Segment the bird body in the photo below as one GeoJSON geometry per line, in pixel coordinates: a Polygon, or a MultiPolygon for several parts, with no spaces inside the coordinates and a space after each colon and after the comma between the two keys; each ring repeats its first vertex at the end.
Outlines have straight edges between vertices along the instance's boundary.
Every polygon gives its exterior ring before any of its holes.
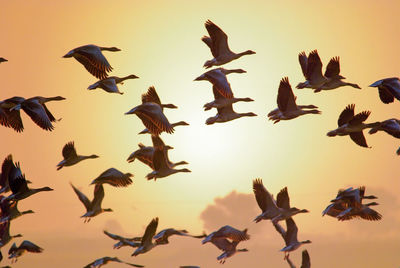
{"type": "Polygon", "coordinates": [[[27,240],[25,240],[20,244],[21,245],[17,247],[15,243],[12,246],[9,250],[8,253],[9,254],[8,258],[11,259],[12,259],[12,263],[17,261],[20,256],[27,252],[36,253],[40,253],[44,250],[35,244],[27,240]]]}

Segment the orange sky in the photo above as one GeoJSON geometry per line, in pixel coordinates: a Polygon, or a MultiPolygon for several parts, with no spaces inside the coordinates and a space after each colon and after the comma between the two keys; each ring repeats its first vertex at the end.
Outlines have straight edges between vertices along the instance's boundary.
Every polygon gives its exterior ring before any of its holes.
{"type": "MultiPolygon", "coordinates": [[[[12,222],[11,233],[21,233],[25,236],[16,243],[28,239],[45,249],[43,253],[23,256],[13,267],[82,267],[100,256],[112,256],[151,267],[177,267],[181,265],[198,265],[202,267],[220,267],[216,260],[220,250],[210,245],[202,246],[199,240],[172,237],[171,243],[134,258],[130,256],[132,249],[112,250],[113,241],[102,234],[102,230],[129,235],[141,235],[152,218],[160,217],[159,230],[169,227],[184,228],[194,233],[209,232],[227,223],[240,229],[248,227],[252,239],[242,244],[249,252],[239,254],[227,260],[224,267],[288,267],[279,251],[285,244],[269,222],[252,223],[253,218],[260,213],[252,193],[252,179],[262,177],[266,187],[275,194],[287,185],[293,206],[310,209],[311,213],[295,216],[300,240],[313,240],[307,247],[314,267],[394,267],[400,263],[400,200],[398,196],[400,160],[395,154],[400,142],[392,137],[381,133],[365,136],[372,149],[358,147],[347,137],[328,138],[325,134],[336,127],[337,117],[347,104],[356,103],[356,112],[371,110],[369,122],[398,117],[400,103],[385,105],[379,101],[377,90],[367,86],[380,78],[398,76],[399,62],[400,22],[396,19],[400,4],[395,1],[308,1],[304,4],[299,1],[148,1],[15,1],[1,1],[0,18],[0,56],[10,61],[0,64],[2,83],[0,100],[15,96],[64,96],[66,101],[48,103],[48,107],[57,118],[62,118],[51,133],[40,129],[23,112],[24,132],[19,134],[8,128],[0,127],[1,160],[11,153],[35,187],[50,186],[56,191],[39,194],[21,202],[20,209],[32,209],[37,213],[22,217],[12,222]],[[207,33],[203,23],[209,18],[228,34],[231,49],[237,53],[249,49],[258,52],[227,64],[225,68],[243,68],[247,74],[234,74],[228,77],[236,97],[252,97],[255,102],[237,104],[234,109],[239,112],[255,112],[258,116],[210,126],[203,124],[215,111],[204,112],[202,106],[213,98],[209,82],[193,82],[204,70],[201,65],[212,57],[210,51],[199,39],[207,33]],[[136,161],[130,164],[125,160],[137,147],[138,142],[151,145],[150,136],[136,134],[144,128],[138,117],[123,114],[140,103],[140,97],[153,84],[163,102],[176,104],[180,109],[165,111],[171,122],[185,120],[191,126],[177,127],[173,135],[162,134],[163,141],[176,149],[169,151],[172,162],[186,160],[193,173],[183,173],[149,182],[143,177],[150,172],[148,167],[136,161]],[[297,59],[298,52],[317,49],[325,67],[332,56],[340,56],[342,73],[349,81],[360,85],[362,90],[345,87],[333,91],[314,94],[310,89],[294,90],[298,104],[315,104],[322,110],[322,115],[307,115],[294,120],[273,125],[265,115],[276,106],[277,88],[282,77],[288,76],[293,87],[304,79],[297,59]],[[104,52],[114,70],[112,75],[123,76],[134,74],[141,78],[127,81],[120,89],[125,95],[109,94],[101,90],[87,91],[86,87],[97,81],[76,60],[62,58],[70,49],[86,44],[119,47],[122,52],[104,52]],[[332,218],[321,217],[321,212],[340,187],[366,185],[368,194],[379,196],[377,210],[384,216],[381,222],[350,221],[341,223],[332,218]],[[134,174],[134,185],[121,189],[105,187],[104,207],[113,207],[114,212],[100,215],[86,225],[80,217],[85,210],[70,187],[70,181],[92,199],[93,189],[87,185],[102,172],[111,167],[134,174]],[[97,154],[101,157],[56,171],[63,145],[73,140],[80,154],[97,154]]],[[[293,262],[300,264],[301,249],[291,254],[293,262]]],[[[2,250],[4,256],[11,243],[2,250]]],[[[110,268],[123,266],[110,264],[110,268]]]]}

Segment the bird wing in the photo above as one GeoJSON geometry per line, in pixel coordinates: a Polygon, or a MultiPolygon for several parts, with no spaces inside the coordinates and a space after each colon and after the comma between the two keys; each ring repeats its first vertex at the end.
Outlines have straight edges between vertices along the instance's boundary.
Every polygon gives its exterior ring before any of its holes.
{"type": "Polygon", "coordinates": [[[285,77],[281,79],[278,91],[277,102],[279,110],[283,112],[297,110],[296,100],[295,102],[296,97],[294,96],[293,91],[289,82],[288,77],[285,77]]]}
{"type": "Polygon", "coordinates": [[[388,104],[394,102],[394,97],[391,92],[389,88],[387,86],[383,85],[382,85],[378,87],[379,96],[382,102],[386,104],[388,104]]]}
{"type": "Polygon", "coordinates": [[[297,238],[298,229],[293,219],[291,217],[287,219],[286,218],[287,231],[285,236],[285,240],[286,246],[288,246],[298,241],[297,238]]]}
{"type": "Polygon", "coordinates": [[[1,109],[0,107],[1,114],[0,121],[1,125],[5,125],[4,126],[13,128],[14,130],[18,132],[22,132],[24,128],[23,125],[19,110],[13,110],[11,111],[7,109],[1,109]]]}
{"type": "Polygon", "coordinates": [[[40,127],[45,130],[50,131],[54,129],[54,127],[51,122],[45,111],[44,107],[38,102],[35,100],[31,100],[29,99],[24,101],[21,105],[22,108],[25,112],[33,121],[35,123],[40,127]]]}
{"type": "Polygon", "coordinates": [[[359,216],[364,219],[366,220],[373,221],[381,220],[382,219],[382,215],[376,211],[372,209],[367,206],[366,205],[360,213],[359,216]]]}
{"type": "Polygon", "coordinates": [[[35,253],[39,253],[43,251],[44,250],[35,244],[27,240],[25,240],[20,244],[19,249],[24,249],[30,252],[35,253]]]}
{"type": "Polygon", "coordinates": [[[368,148],[368,146],[364,135],[363,132],[359,131],[361,132],[351,132],[349,135],[350,137],[357,145],[368,148]]]}
{"type": "Polygon", "coordinates": [[[311,266],[310,258],[309,254],[307,250],[303,250],[302,253],[302,263],[300,268],[310,268],[311,266]]]}
{"type": "Polygon", "coordinates": [[[218,57],[218,51],[213,50],[213,44],[211,38],[207,36],[203,36],[201,39],[210,49],[212,54],[215,58],[218,57]]]}
{"type": "Polygon", "coordinates": [[[163,149],[161,148],[155,148],[155,150],[153,156],[153,161],[154,170],[156,171],[164,169],[168,169],[170,168],[167,162],[167,160],[163,149]]]}
{"type": "Polygon", "coordinates": [[[169,122],[167,118],[163,112],[161,106],[154,103],[144,103],[144,104],[137,106],[137,114],[142,121],[144,125],[148,128],[151,133],[158,135],[163,131],[169,133],[173,133],[174,129],[169,122]]]}
{"type": "Polygon", "coordinates": [[[287,187],[285,187],[279,192],[277,196],[277,200],[276,202],[278,207],[285,209],[290,209],[290,201],[287,189],[287,187]]]}
{"type": "Polygon", "coordinates": [[[152,240],[156,232],[158,224],[158,217],[153,219],[152,220],[148,225],[146,228],[146,229],[141,241],[141,245],[143,245],[147,243],[151,244],[152,242],[152,240]]]}
{"type": "Polygon", "coordinates": [[[46,114],[51,122],[55,122],[56,120],[55,118],[48,109],[46,105],[43,103],[42,105],[46,113],[46,114]]]}
{"type": "Polygon", "coordinates": [[[216,25],[211,21],[207,20],[205,24],[205,26],[207,30],[212,41],[212,47],[211,51],[214,56],[217,55],[217,57],[224,54],[231,52],[228,45],[228,38],[226,34],[216,25]]]}
{"type": "Polygon", "coordinates": [[[227,79],[226,75],[219,69],[214,69],[204,74],[209,78],[209,80],[222,96],[226,98],[233,98],[233,93],[230,84],[227,79]]]}
{"type": "Polygon", "coordinates": [[[125,240],[127,239],[123,237],[115,234],[109,233],[108,231],[104,230],[103,233],[109,237],[114,240],[120,240],[118,241],[125,240]]]}
{"type": "Polygon", "coordinates": [[[306,77],[307,73],[307,62],[308,60],[306,55],[304,51],[300,53],[299,53],[298,57],[304,77],[306,77]]]}
{"type": "Polygon", "coordinates": [[[390,119],[385,121],[384,121],[381,126],[384,131],[389,134],[397,138],[400,138],[400,120],[394,119],[390,119]]]}
{"type": "Polygon", "coordinates": [[[102,184],[96,184],[94,190],[94,198],[92,202],[92,206],[95,207],[101,208],[101,204],[103,200],[105,194],[104,192],[104,188],[102,184]]]}
{"type": "Polygon", "coordinates": [[[277,209],[277,206],[275,201],[272,196],[267,190],[264,186],[261,179],[257,179],[253,180],[253,191],[255,195],[256,200],[260,208],[263,212],[267,210],[275,208],[277,209]]]}
{"type": "Polygon", "coordinates": [[[74,186],[71,182],[70,184],[72,187],[74,191],[77,195],[79,199],[84,205],[88,212],[90,210],[92,206],[90,201],[89,200],[86,195],[85,195],[75,187],[74,186]]]}
{"type": "Polygon", "coordinates": [[[154,86],[150,86],[152,87],[149,87],[147,92],[143,94],[142,95],[142,103],[151,102],[155,103],[161,106],[161,101],[158,95],[154,86]]]}
{"type": "Polygon", "coordinates": [[[117,85],[115,79],[109,77],[100,81],[101,84],[106,88],[108,92],[115,92],[119,93],[119,90],[117,85]]]}
{"type": "Polygon", "coordinates": [[[17,161],[16,165],[17,166],[13,165],[10,170],[8,178],[9,185],[12,192],[14,194],[21,192],[25,192],[29,190],[26,179],[25,180],[25,175],[23,175],[20,168],[20,165],[17,161]]]}
{"type": "Polygon", "coordinates": [[[13,167],[15,167],[12,157],[12,156],[10,153],[4,160],[2,164],[0,180],[0,186],[2,186],[2,188],[9,186],[8,179],[10,171],[13,167]]]}
{"type": "Polygon", "coordinates": [[[349,122],[350,125],[358,125],[365,121],[369,116],[371,112],[369,111],[364,111],[360,113],[359,113],[352,118],[349,122]]]}
{"type": "Polygon", "coordinates": [[[323,77],[322,72],[322,63],[317,51],[318,50],[311,51],[308,57],[307,68],[306,79],[310,81],[317,81],[321,79],[323,77]]]}
{"type": "Polygon", "coordinates": [[[118,170],[114,168],[110,168],[99,175],[92,183],[99,184],[107,183],[115,187],[125,187],[129,185],[133,182],[131,178],[127,176],[118,170]]]}
{"type": "Polygon", "coordinates": [[[77,157],[77,155],[76,150],[74,146],[74,142],[72,141],[64,145],[62,152],[64,159],[73,158],[77,157]]]}
{"type": "Polygon", "coordinates": [[[243,231],[241,231],[228,225],[221,227],[214,235],[214,237],[222,237],[231,239],[233,241],[242,241],[250,239],[250,237],[247,233],[247,229],[246,229],[243,231]]]}
{"type": "Polygon", "coordinates": [[[92,46],[88,45],[90,46],[85,46],[75,49],[74,57],[87,69],[87,71],[99,79],[105,79],[107,76],[107,72],[109,72],[113,69],[110,65],[105,57],[97,46],[92,46]]]}
{"type": "Polygon", "coordinates": [[[391,95],[395,97],[396,99],[400,100],[400,80],[397,78],[392,78],[390,79],[385,79],[383,83],[384,86],[390,91],[391,95]]]}
{"type": "Polygon", "coordinates": [[[354,115],[355,104],[351,104],[347,106],[341,113],[338,120],[338,125],[339,127],[347,123],[351,120],[353,119],[354,115]]]}
{"type": "Polygon", "coordinates": [[[340,72],[340,61],[339,63],[340,58],[338,57],[333,57],[329,62],[326,68],[325,74],[324,75],[329,78],[332,78],[338,76],[340,72]]]}
{"type": "Polygon", "coordinates": [[[231,248],[232,244],[228,239],[219,237],[221,238],[213,238],[211,241],[212,245],[213,244],[219,249],[223,251],[225,251],[231,248]]]}

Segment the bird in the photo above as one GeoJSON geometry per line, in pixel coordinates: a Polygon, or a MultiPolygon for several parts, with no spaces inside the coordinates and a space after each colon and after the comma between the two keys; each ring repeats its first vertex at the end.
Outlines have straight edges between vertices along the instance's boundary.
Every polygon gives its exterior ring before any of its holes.
{"type": "Polygon", "coordinates": [[[1,212],[0,217],[0,223],[13,220],[23,215],[28,214],[34,213],[34,211],[30,210],[28,210],[20,212],[17,207],[18,201],[12,201],[8,200],[3,196],[0,195],[0,206],[1,212]]]}
{"type": "Polygon", "coordinates": [[[62,153],[64,159],[60,162],[57,165],[57,170],[59,170],[65,166],[71,166],[76,164],[83,160],[90,159],[94,159],[99,157],[100,156],[94,154],[87,156],[82,155],[78,155],[75,148],[74,141],[69,141],[71,142],[66,143],[63,148],[62,153]]]}
{"type": "Polygon", "coordinates": [[[253,180],[253,191],[258,205],[263,212],[253,220],[257,223],[264,219],[266,220],[270,219],[274,223],[283,220],[287,219],[297,214],[302,213],[308,213],[309,211],[305,209],[299,209],[295,207],[290,207],[289,198],[287,187],[283,188],[277,195],[277,201],[275,201],[273,197],[267,190],[263,184],[262,179],[256,178],[258,179],[253,180]]]}
{"type": "Polygon", "coordinates": [[[279,251],[284,251],[285,255],[284,259],[286,260],[289,256],[289,253],[299,248],[301,245],[311,243],[311,241],[309,240],[302,241],[298,241],[297,235],[298,233],[298,229],[292,217],[290,217],[285,220],[286,222],[287,229],[284,238],[286,246],[279,251]]]}
{"type": "Polygon", "coordinates": [[[377,221],[382,219],[382,215],[376,211],[370,208],[370,206],[379,205],[377,202],[373,202],[365,204],[358,203],[356,202],[352,202],[349,208],[348,208],[337,215],[338,220],[341,221],[350,220],[356,217],[360,217],[361,218],[370,221],[377,221]]]}
{"type": "Polygon", "coordinates": [[[86,223],[90,221],[91,218],[96,216],[104,212],[110,212],[114,211],[110,208],[105,209],[101,208],[101,204],[104,197],[104,189],[102,184],[96,184],[94,190],[94,197],[92,201],[91,201],[80,191],[76,188],[74,186],[71,182],[70,184],[81,202],[83,203],[85,207],[87,212],[83,215],[82,214],[81,218],[85,218],[84,222],[86,223]]]}
{"type": "Polygon", "coordinates": [[[0,124],[6,127],[8,127],[14,129],[17,133],[21,132],[25,129],[24,128],[19,109],[15,110],[16,109],[12,109],[19,104],[21,104],[25,99],[25,98],[17,96],[10,98],[0,101],[0,124]]]}
{"type": "Polygon", "coordinates": [[[288,77],[285,77],[281,79],[279,87],[278,92],[277,100],[278,108],[273,110],[268,114],[269,120],[273,120],[274,125],[281,120],[288,120],[296,118],[302,115],[309,114],[318,114],[322,113],[313,105],[296,105],[296,96],[294,96],[288,77]]]}
{"type": "Polygon", "coordinates": [[[157,244],[153,242],[153,238],[156,232],[158,224],[159,219],[156,216],[147,226],[145,232],[142,238],[140,246],[133,252],[131,256],[136,256],[147,252],[154,248],[157,244]]]}
{"type": "Polygon", "coordinates": [[[228,81],[226,75],[233,73],[246,73],[246,71],[242,69],[231,69],[217,68],[206,72],[193,80],[196,81],[209,81],[214,87],[212,88],[216,90],[220,93],[219,94],[228,99],[229,99],[233,98],[233,94],[230,83],[228,81]]]}
{"type": "Polygon", "coordinates": [[[232,256],[238,252],[247,252],[247,249],[236,249],[237,245],[242,241],[249,240],[250,236],[247,233],[247,228],[241,231],[228,225],[226,225],[208,235],[201,243],[204,244],[210,242],[218,248],[224,252],[216,258],[221,264],[225,263],[226,259],[232,256]]]}
{"type": "Polygon", "coordinates": [[[141,243],[140,242],[142,238],[143,237],[137,237],[127,238],[114,234],[111,233],[105,230],[104,229],[104,234],[114,240],[118,240],[119,242],[116,243],[113,247],[114,249],[118,249],[125,246],[138,247],[139,247],[141,243]]]}
{"type": "Polygon", "coordinates": [[[0,63],[3,62],[7,62],[8,60],[2,57],[0,57],[0,63]]]}
{"type": "Polygon", "coordinates": [[[27,252],[36,253],[40,253],[44,250],[35,244],[27,240],[24,240],[17,248],[16,243],[13,243],[13,244],[9,250],[8,253],[9,254],[8,258],[13,260],[10,262],[13,263],[17,262],[18,258],[27,252]]]}
{"type": "Polygon", "coordinates": [[[120,78],[116,76],[111,76],[98,81],[88,87],[88,90],[93,90],[99,88],[100,88],[107,92],[112,93],[117,93],[122,95],[123,93],[124,92],[120,92],[117,86],[117,84],[123,84],[123,81],[129,79],[133,79],[140,78],[137,76],[132,74],[132,75],[125,76],[120,78]]]}
{"type": "MultiPolygon", "coordinates": [[[[243,117],[251,117],[256,116],[258,115],[252,112],[242,113],[238,113],[233,110],[233,106],[232,103],[226,105],[221,108],[217,108],[217,113],[215,116],[211,117],[206,120],[206,124],[209,125],[216,123],[222,123],[234,120],[243,117]]],[[[214,85],[213,87],[214,99],[218,101],[219,99],[223,99],[226,97],[223,97],[216,89],[214,85]]]]}
{"type": "Polygon", "coordinates": [[[88,72],[94,76],[99,79],[104,79],[108,76],[108,72],[109,72],[113,69],[101,51],[113,51],[111,52],[121,51],[121,49],[114,47],[102,47],[91,44],[90,45],[86,45],[75,48],[68,52],[63,58],[68,58],[73,57],[85,67],[88,72]]]}
{"type": "Polygon", "coordinates": [[[342,80],[346,78],[340,75],[340,57],[333,57],[328,64],[325,72],[322,76],[322,63],[317,51],[316,49],[310,53],[308,59],[304,51],[299,54],[299,60],[302,70],[303,74],[307,80],[303,83],[298,84],[297,88],[313,88],[315,93],[319,92],[322,90],[330,90],[335,89],[339,87],[346,86],[350,86],[359,89],[361,89],[357,84],[345,82],[342,80]]]}
{"type": "Polygon", "coordinates": [[[155,182],[157,178],[162,178],[180,172],[191,172],[190,170],[186,168],[180,169],[173,169],[175,168],[173,167],[177,165],[172,165],[168,158],[168,156],[164,147],[165,146],[161,139],[158,136],[152,135],[153,146],[155,149],[152,160],[154,168],[152,172],[146,175],[147,180],[155,179],[155,182]]]}
{"type": "Polygon", "coordinates": [[[126,187],[133,183],[132,179],[129,177],[133,177],[133,174],[129,173],[123,173],[120,171],[114,168],[109,168],[98,176],[98,177],[91,182],[91,186],[93,184],[97,185],[100,184],[105,184],[105,183],[115,187],[126,187]]]}
{"type": "Polygon", "coordinates": [[[4,246],[14,238],[21,237],[22,237],[22,234],[10,235],[10,221],[7,221],[0,224],[0,248],[4,246]]]}
{"type": "Polygon", "coordinates": [[[4,199],[9,200],[14,200],[19,201],[24,199],[30,197],[30,196],[43,191],[53,191],[53,189],[49,187],[44,187],[40,188],[32,189],[28,187],[28,182],[25,177],[20,168],[20,163],[16,161],[15,165],[14,162],[10,167],[9,173],[8,174],[8,178],[9,186],[12,192],[12,194],[4,199]]]}
{"type": "Polygon", "coordinates": [[[205,22],[205,26],[209,35],[210,36],[204,36],[200,39],[209,47],[214,58],[205,62],[204,67],[209,68],[213,66],[217,66],[225,64],[241,57],[247,55],[255,54],[256,52],[249,50],[239,53],[235,53],[231,51],[228,45],[228,38],[226,34],[216,25],[212,21],[208,20],[205,22]]]}
{"type": "Polygon", "coordinates": [[[387,78],[379,80],[368,86],[371,87],[377,87],[378,89],[380,100],[385,104],[393,103],[395,98],[400,101],[400,82],[399,78],[395,77],[391,77],[393,78],[387,78]]]}
{"type": "Polygon", "coordinates": [[[151,134],[155,135],[159,135],[163,132],[166,132],[170,134],[174,132],[174,129],[162,111],[162,107],[157,104],[152,102],[146,102],[133,108],[129,111],[125,113],[127,115],[132,114],[136,114],[142,121],[145,126],[150,132],[151,134]]]}
{"type": "Polygon", "coordinates": [[[53,101],[58,101],[65,100],[65,98],[60,96],[52,97],[47,97],[37,96],[25,100],[11,108],[11,110],[18,110],[22,108],[25,113],[31,118],[33,122],[43,129],[48,131],[52,131],[55,127],[51,123],[57,121],[48,109],[45,104],[46,102],[53,101]]]}
{"type": "Polygon", "coordinates": [[[179,230],[172,228],[168,228],[161,231],[153,237],[158,245],[167,244],[169,243],[168,238],[173,235],[186,236],[196,238],[203,238],[206,236],[205,234],[197,236],[190,235],[187,230],[179,230]]]}
{"type": "Polygon", "coordinates": [[[343,110],[339,117],[338,122],[338,128],[327,133],[327,136],[332,137],[337,135],[342,136],[349,135],[353,142],[362,147],[369,148],[366,141],[365,137],[363,133],[363,129],[377,127],[381,124],[379,122],[367,124],[363,123],[369,116],[371,112],[369,111],[364,111],[356,115],[354,115],[355,104],[350,104],[343,110]]]}
{"type": "MultiPolygon", "coordinates": [[[[369,130],[369,134],[374,134],[378,132],[379,131],[383,131],[392,136],[398,139],[400,139],[400,120],[398,119],[393,118],[381,122],[380,121],[379,126],[374,127],[369,130]]],[[[396,153],[399,155],[400,155],[400,148],[396,153]]]]}
{"type": "Polygon", "coordinates": [[[110,262],[116,262],[129,265],[129,266],[138,267],[145,267],[142,265],[134,264],[126,262],[123,261],[116,257],[110,257],[106,256],[108,257],[104,257],[97,259],[94,261],[85,266],[84,268],[99,268],[104,265],[108,264],[110,262]]]}

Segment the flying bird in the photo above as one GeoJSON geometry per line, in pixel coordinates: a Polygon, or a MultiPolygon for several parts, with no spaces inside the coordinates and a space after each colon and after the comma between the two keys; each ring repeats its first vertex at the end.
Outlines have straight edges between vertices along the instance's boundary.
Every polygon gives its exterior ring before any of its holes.
{"type": "Polygon", "coordinates": [[[273,197],[267,190],[263,184],[262,179],[254,179],[253,182],[253,191],[258,205],[263,212],[253,220],[257,223],[263,220],[270,220],[274,223],[278,223],[276,222],[287,219],[297,214],[302,213],[308,213],[309,211],[305,209],[299,209],[295,207],[290,207],[290,202],[287,187],[284,188],[278,193],[276,202],[273,197]]]}
{"type": "Polygon", "coordinates": [[[57,165],[57,170],[59,170],[65,166],[71,166],[76,164],[83,160],[90,159],[94,159],[100,157],[94,154],[87,156],[82,155],[78,155],[75,148],[74,141],[71,141],[64,145],[62,152],[63,157],[64,159],[60,162],[57,165]]]}
{"type": "Polygon", "coordinates": [[[144,234],[142,238],[140,246],[132,253],[132,256],[136,256],[147,252],[154,248],[157,244],[153,242],[153,238],[156,233],[157,228],[158,224],[158,218],[154,218],[147,226],[144,234]]]}
{"type": "Polygon", "coordinates": [[[91,182],[91,184],[97,184],[95,185],[102,184],[108,184],[115,187],[126,187],[133,183],[132,179],[129,177],[133,177],[133,174],[129,173],[123,173],[120,171],[114,168],[109,168],[98,176],[98,177],[91,182]]]}
{"type": "Polygon", "coordinates": [[[113,69],[101,51],[113,51],[111,52],[122,51],[115,47],[101,47],[94,45],[83,45],[85,46],[78,47],[68,52],[63,58],[68,58],[73,57],[85,67],[87,71],[97,78],[100,79],[104,79],[108,76],[108,72],[109,72],[113,69]]]}
{"type": "Polygon", "coordinates": [[[15,109],[13,108],[20,104],[25,100],[25,98],[17,96],[11,98],[0,101],[0,124],[6,127],[12,128],[13,129],[17,132],[21,132],[25,129],[24,128],[19,109],[15,109]]]}
{"type": "Polygon", "coordinates": [[[213,66],[217,66],[225,64],[241,57],[247,55],[255,54],[255,51],[249,50],[239,53],[235,53],[231,51],[228,45],[228,38],[226,34],[216,25],[211,21],[207,19],[205,26],[208,32],[209,36],[204,36],[200,39],[209,47],[214,58],[205,62],[204,67],[209,68],[213,66]]]}
{"type": "Polygon", "coordinates": [[[297,88],[313,88],[315,93],[324,90],[330,90],[335,89],[339,87],[346,86],[350,86],[359,89],[361,89],[357,84],[345,82],[343,81],[344,77],[340,74],[340,57],[333,57],[328,64],[325,72],[322,76],[322,63],[317,51],[316,49],[310,53],[308,59],[304,51],[299,54],[299,62],[301,66],[303,74],[306,79],[306,81],[297,85],[297,88]]]}
{"type": "Polygon", "coordinates": [[[278,92],[277,100],[278,108],[273,110],[268,114],[269,120],[273,120],[274,124],[279,122],[281,120],[288,120],[293,119],[306,114],[318,114],[322,113],[316,109],[319,107],[312,105],[296,105],[296,95],[295,97],[287,76],[281,79],[279,87],[278,92]]]}
{"type": "Polygon", "coordinates": [[[74,191],[78,197],[85,207],[87,212],[83,215],[82,214],[81,218],[85,218],[84,223],[89,222],[91,218],[96,216],[104,212],[112,212],[113,210],[109,208],[104,209],[100,207],[104,197],[104,189],[102,184],[96,184],[94,190],[94,197],[92,201],[91,201],[80,191],[76,188],[70,183],[74,191]]]}
{"type": "Polygon", "coordinates": [[[376,87],[378,88],[379,96],[381,101],[386,104],[393,103],[395,98],[400,101],[400,82],[399,78],[395,77],[391,77],[393,78],[387,78],[380,80],[376,81],[368,87],[376,87]]]}
{"type": "Polygon", "coordinates": [[[17,248],[16,243],[13,243],[13,244],[9,250],[8,253],[9,254],[8,258],[12,260],[11,263],[13,263],[17,262],[18,258],[27,252],[36,253],[40,253],[44,250],[35,244],[27,240],[24,240],[17,248]]]}
{"type": "Polygon", "coordinates": [[[135,75],[132,74],[125,77],[120,78],[116,76],[111,76],[98,81],[88,87],[88,90],[93,90],[99,88],[100,88],[107,92],[112,93],[117,93],[122,95],[124,93],[119,91],[117,84],[121,84],[122,85],[124,80],[131,79],[133,79],[140,78],[135,75]]]}
{"type": "Polygon", "coordinates": [[[0,195],[0,207],[1,211],[0,218],[0,223],[3,223],[7,221],[11,221],[23,215],[28,214],[34,213],[34,211],[30,210],[28,210],[20,212],[17,207],[18,201],[14,201],[8,200],[3,196],[0,195]]]}
{"type": "Polygon", "coordinates": [[[339,117],[338,122],[338,128],[327,133],[327,136],[332,137],[337,136],[335,135],[344,136],[349,135],[353,142],[360,146],[368,148],[367,142],[363,133],[363,129],[377,127],[381,124],[379,122],[367,124],[363,123],[369,116],[371,112],[369,111],[364,111],[356,115],[354,114],[355,104],[350,104],[343,110],[339,117]]]}

